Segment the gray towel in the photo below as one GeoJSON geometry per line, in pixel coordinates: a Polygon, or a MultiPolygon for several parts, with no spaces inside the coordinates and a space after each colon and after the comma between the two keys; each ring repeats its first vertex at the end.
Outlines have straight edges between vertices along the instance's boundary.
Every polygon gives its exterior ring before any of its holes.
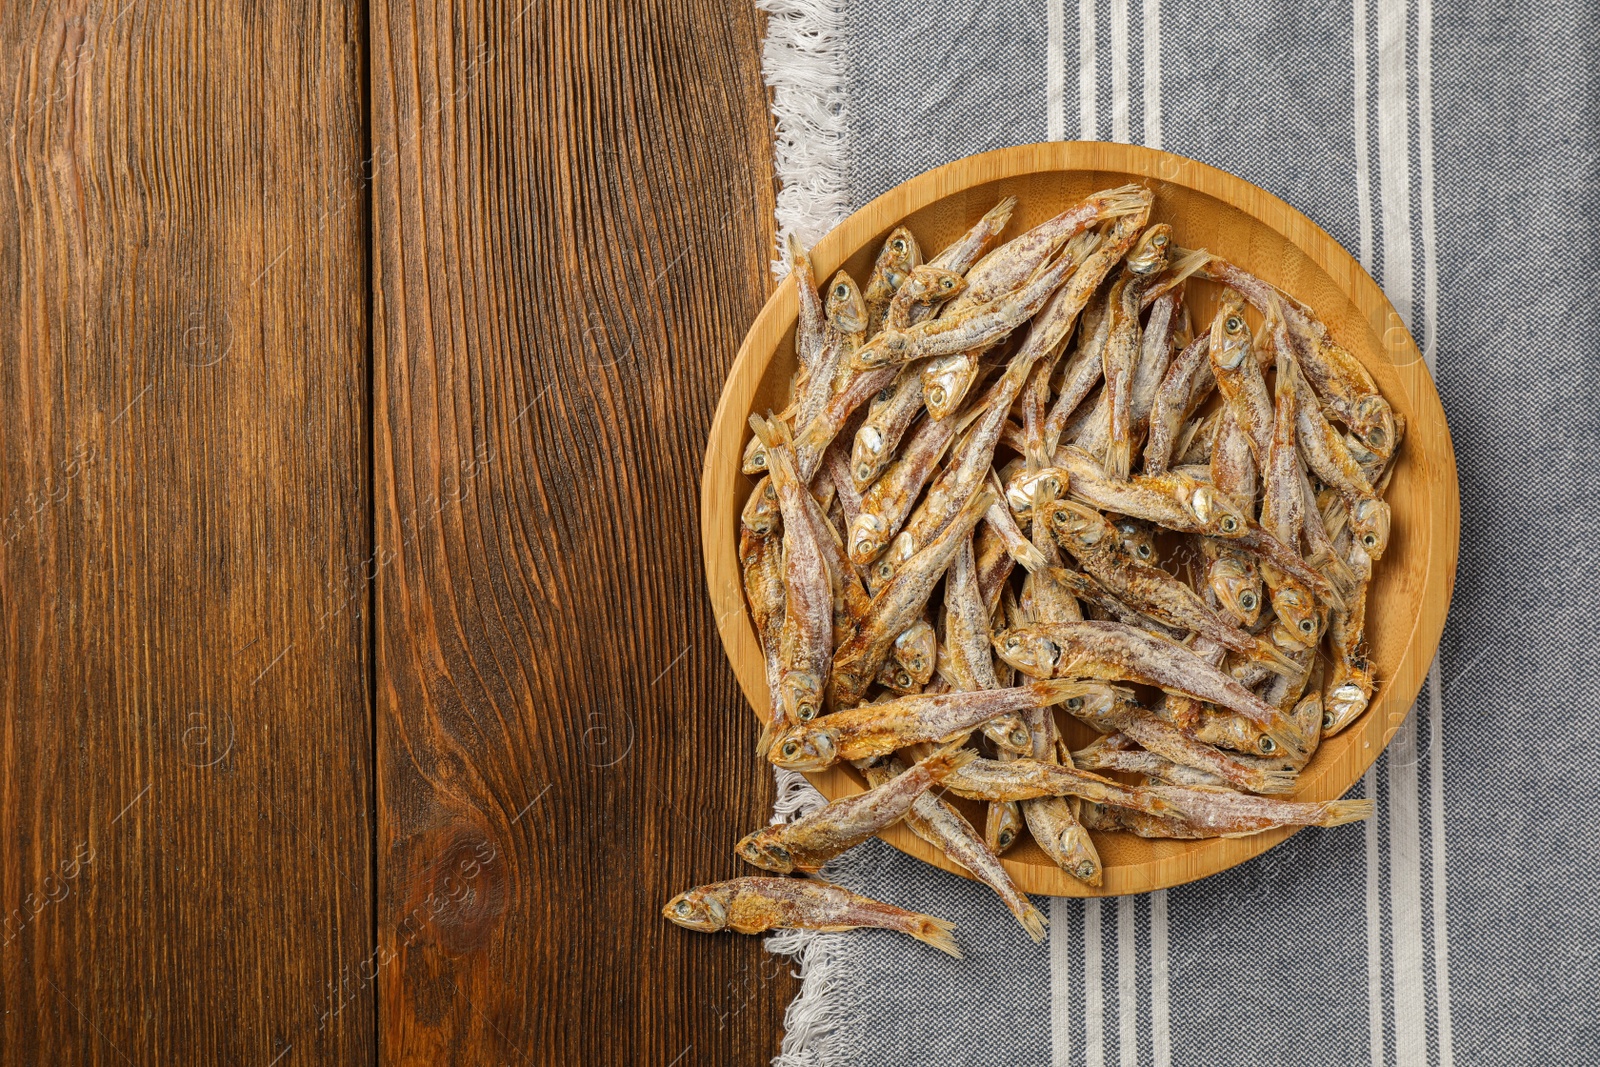
{"type": "Polygon", "coordinates": [[[967,958],[955,961],[888,933],[781,936],[777,947],[802,953],[808,982],[790,1014],[785,1064],[1321,1065],[1582,1064],[1600,1062],[1600,906],[1596,906],[1596,654],[1600,649],[1600,405],[1596,161],[1600,140],[1600,35],[1592,8],[1565,0],[1542,4],[1172,2],[760,0],[770,15],[767,68],[779,121],[780,223],[812,241],[844,212],[928,168],[984,149],[1056,138],[1126,140],[1160,147],[1229,170],[1287,199],[1343,243],[1381,282],[1433,366],[1458,450],[1463,519],[1460,574],[1437,668],[1407,724],[1355,793],[1375,798],[1379,816],[1365,824],[1302,833],[1257,860],[1200,882],[1137,899],[1049,902],[1050,941],[1034,946],[986,889],[871,842],[837,861],[830,876],[864,893],[956,921],[967,958]]]}

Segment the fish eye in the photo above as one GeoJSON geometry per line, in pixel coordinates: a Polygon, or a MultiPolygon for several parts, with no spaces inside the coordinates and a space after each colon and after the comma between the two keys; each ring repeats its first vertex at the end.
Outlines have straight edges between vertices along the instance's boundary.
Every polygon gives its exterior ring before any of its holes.
{"type": "Polygon", "coordinates": [[[1013,636],[1007,638],[1005,642],[1006,651],[1015,653],[1020,650],[1022,643],[1018,637],[1013,636]]]}
{"type": "Polygon", "coordinates": [[[788,740],[781,746],[780,751],[783,756],[787,758],[792,758],[798,755],[800,750],[800,746],[798,742],[793,740],[788,740]]]}
{"type": "Polygon", "coordinates": [[[902,670],[896,677],[897,684],[902,688],[910,688],[912,684],[912,679],[910,674],[902,670]]]}
{"type": "Polygon", "coordinates": [[[1237,530],[1238,524],[1236,520],[1231,516],[1224,516],[1220,522],[1220,528],[1225,532],[1233,532],[1237,530]]]}
{"type": "Polygon", "coordinates": [[[1247,611],[1252,610],[1257,606],[1257,596],[1252,592],[1245,592],[1239,596],[1238,601],[1241,608],[1247,611]]]}
{"type": "Polygon", "coordinates": [[[1376,547],[1378,540],[1375,535],[1371,533],[1368,533],[1363,536],[1363,543],[1365,547],[1369,548],[1376,547]]]}
{"type": "Polygon", "coordinates": [[[1315,622],[1311,619],[1307,618],[1302,620],[1299,624],[1299,629],[1304,633],[1308,634],[1314,632],[1316,627],[1315,622]]]}
{"type": "Polygon", "coordinates": [[[1166,247],[1169,239],[1167,234],[1163,233],[1155,236],[1152,240],[1152,245],[1158,248],[1166,247]]]}
{"type": "Polygon", "coordinates": [[[1324,713],[1322,720],[1323,729],[1332,729],[1335,723],[1335,715],[1330,711],[1324,713]]]}
{"type": "Polygon", "coordinates": [[[856,544],[856,550],[858,554],[866,554],[872,551],[873,545],[870,539],[866,538],[860,538],[856,544]]]}
{"type": "Polygon", "coordinates": [[[692,908],[688,901],[684,900],[679,900],[674,909],[677,914],[686,916],[691,913],[692,908]]]}
{"type": "Polygon", "coordinates": [[[848,286],[841,284],[835,288],[834,293],[835,297],[842,300],[846,298],[849,294],[848,286]]]}
{"type": "Polygon", "coordinates": [[[1224,323],[1226,331],[1236,333],[1243,329],[1244,325],[1244,320],[1239,315],[1230,315],[1224,323]]]}
{"type": "Polygon", "coordinates": [[[1021,748],[1029,743],[1029,734],[1023,730],[1019,729],[1011,732],[1009,739],[1014,747],[1021,748]]]}
{"type": "Polygon", "coordinates": [[[893,577],[893,567],[886,561],[881,561],[876,572],[881,580],[887,580],[893,577]]]}
{"type": "Polygon", "coordinates": [[[1385,439],[1385,436],[1381,428],[1374,428],[1368,434],[1368,440],[1371,445],[1378,447],[1382,447],[1385,439]]]}
{"type": "Polygon", "coordinates": [[[906,250],[906,244],[904,239],[898,238],[891,242],[891,249],[897,253],[904,253],[906,250]]]}
{"type": "Polygon", "coordinates": [[[1079,697],[1071,697],[1066,702],[1066,706],[1069,711],[1074,711],[1081,710],[1084,703],[1083,698],[1079,697]]]}
{"type": "Polygon", "coordinates": [[[1147,559],[1152,555],[1150,545],[1141,543],[1137,547],[1136,551],[1138,556],[1143,559],[1147,559]]]}
{"type": "Polygon", "coordinates": [[[872,465],[864,463],[857,467],[857,476],[860,480],[864,481],[870,477],[872,473],[872,465]]]}
{"type": "Polygon", "coordinates": [[[1014,839],[1015,833],[1012,829],[1008,828],[1001,831],[997,839],[998,844],[1002,847],[1006,847],[1010,845],[1014,839]]]}
{"type": "Polygon", "coordinates": [[[1078,865],[1076,869],[1076,874],[1078,878],[1085,880],[1092,878],[1095,872],[1095,866],[1086,860],[1078,865]]]}
{"type": "Polygon", "coordinates": [[[1264,754],[1270,754],[1276,750],[1277,746],[1275,741],[1270,737],[1263,735],[1258,742],[1258,748],[1264,754]]]}
{"type": "Polygon", "coordinates": [[[946,391],[941,386],[936,386],[929,391],[928,398],[928,402],[934,406],[942,406],[946,401],[946,391]]]}
{"type": "Polygon", "coordinates": [[[797,717],[802,721],[809,721],[815,717],[817,713],[817,709],[814,703],[807,701],[799,705],[796,710],[797,717]]]}
{"type": "Polygon", "coordinates": [[[767,458],[764,452],[757,452],[752,457],[751,462],[754,467],[764,467],[766,463],[767,458]]]}
{"type": "Polygon", "coordinates": [[[940,288],[947,290],[953,287],[954,283],[953,279],[947,277],[940,280],[940,288]]]}
{"type": "Polygon", "coordinates": [[[1060,524],[1065,525],[1070,519],[1070,513],[1063,509],[1055,511],[1054,521],[1060,524]]]}

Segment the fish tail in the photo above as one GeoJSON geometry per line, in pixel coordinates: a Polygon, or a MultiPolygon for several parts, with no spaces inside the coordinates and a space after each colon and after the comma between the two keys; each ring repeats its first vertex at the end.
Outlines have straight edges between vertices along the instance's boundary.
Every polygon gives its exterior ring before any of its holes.
{"type": "Polygon", "coordinates": [[[1263,795],[1281,795],[1290,793],[1296,788],[1297,776],[1294,771],[1264,771],[1253,775],[1244,783],[1247,789],[1263,795]]]}
{"type": "Polygon", "coordinates": [[[1108,476],[1118,481],[1127,482],[1131,473],[1131,438],[1126,435],[1113,435],[1107,447],[1105,468],[1108,476]]]}
{"type": "Polygon", "coordinates": [[[1090,686],[1076,678],[1036,681],[1029,686],[1041,705],[1051,705],[1063,702],[1075,696],[1081,696],[1090,691],[1090,686]]]}
{"type": "Polygon", "coordinates": [[[1097,193],[1089,198],[1098,207],[1098,216],[1101,220],[1148,211],[1154,195],[1147,187],[1136,184],[1129,184],[1097,193]]]}
{"type": "Polygon", "coordinates": [[[962,958],[962,954],[953,936],[956,924],[926,915],[914,915],[909,918],[906,932],[912,937],[956,958],[962,958]]]}
{"type": "Polygon", "coordinates": [[[1007,196],[997,203],[984,217],[987,221],[997,229],[1003,229],[1008,222],[1017,205],[1018,201],[1015,196],[1007,196]]]}
{"type": "Polygon", "coordinates": [[[1314,824],[1323,827],[1332,827],[1363,820],[1371,816],[1374,811],[1374,803],[1371,799],[1327,802],[1321,816],[1314,824]]]}
{"type": "Polygon", "coordinates": [[[979,756],[978,751],[965,746],[968,735],[963,735],[960,739],[946,746],[923,761],[922,765],[934,782],[942,781],[948,776],[964,767],[979,756]]]}
{"type": "Polygon", "coordinates": [[[753,432],[762,442],[763,446],[770,448],[776,443],[776,435],[770,423],[758,415],[751,413],[748,422],[753,432]]]}
{"type": "Polygon", "coordinates": [[[1024,899],[1020,907],[1014,910],[1016,918],[1035,943],[1042,943],[1045,937],[1047,922],[1044,916],[1034,905],[1024,899]]]}
{"type": "Polygon", "coordinates": [[[1025,548],[1019,549],[1014,555],[1015,561],[1031,574],[1038,572],[1048,567],[1048,560],[1038,548],[1030,544],[1025,548]]]}

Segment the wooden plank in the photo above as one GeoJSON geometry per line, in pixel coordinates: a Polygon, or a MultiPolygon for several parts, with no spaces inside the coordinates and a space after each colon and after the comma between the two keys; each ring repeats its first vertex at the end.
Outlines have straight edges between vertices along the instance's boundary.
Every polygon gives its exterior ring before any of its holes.
{"type": "Polygon", "coordinates": [[[730,846],[769,811],[772,778],[755,761],[748,713],[718,644],[696,545],[696,475],[713,405],[740,338],[762,304],[771,249],[772,184],[756,17],[745,2],[615,2],[452,8],[442,4],[377,4],[372,14],[376,446],[381,951],[380,1056],[383,1063],[756,1063],[772,1056],[792,979],[750,938],[700,936],[665,923],[658,911],[675,891],[739,872],[730,846]]]}
{"type": "Polygon", "coordinates": [[[363,558],[368,546],[366,265],[361,17],[349,6],[267,2],[249,10],[117,3],[8,9],[0,29],[0,627],[0,1059],[8,1063],[358,1063],[369,1058],[375,1040],[368,955],[372,939],[371,738],[363,558]]]}

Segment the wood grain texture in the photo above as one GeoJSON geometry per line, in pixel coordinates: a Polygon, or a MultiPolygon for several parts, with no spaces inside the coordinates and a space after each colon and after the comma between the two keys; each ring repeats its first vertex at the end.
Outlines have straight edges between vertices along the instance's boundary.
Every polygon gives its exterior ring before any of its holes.
{"type": "Polygon", "coordinates": [[[755,761],[741,697],[718,646],[695,543],[695,472],[717,394],[740,338],[766,294],[773,202],[757,21],[746,3],[695,2],[468,5],[377,3],[372,13],[379,772],[380,1059],[385,1063],[756,1063],[771,1057],[791,981],[754,938],[704,937],[665,923],[658,910],[675,891],[739,872],[730,846],[769,812],[772,777],[755,761]]]}
{"type": "MultiPolygon", "coordinates": [[[[1319,800],[1341,797],[1373,762],[1408,714],[1438,645],[1455,577],[1460,521],[1455,461],[1440,400],[1415,343],[1377,285],[1331,237],[1286,203],[1243,180],[1200,163],[1140,146],[1072,141],[1004,149],[956,161],[896,187],[843,221],[812,252],[816,274],[825,278],[842,267],[863,280],[888,230],[904,220],[925,249],[940,248],[1006,195],[1020,199],[1010,233],[1021,232],[1093,191],[1139,180],[1156,190],[1154,220],[1172,222],[1179,244],[1214,251],[1313,306],[1338,340],[1362,360],[1409,429],[1387,496],[1393,512],[1393,531],[1387,552],[1375,568],[1367,632],[1380,686],[1364,718],[1320,746],[1292,799],[1319,800]]],[[[770,706],[759,647],[741,592],[736,550],[739,513],[753,483],[738,472],[750,413],[777,406],[794,368],[795,289],[788,283],[775,292],[746,337],[719,403],[703,464],[701,525],[708,584],[725,647],[750,704],[764,718],[770,706]]],[[[1287,838],[1293,830],[1281,829],[1236,840],[1149,841],[1122,834],[1095,835],[1105,871],[1104,885],[1095,890],[1061,872],[1030,840],[1007,852],[1004,865],[1028,892],[1076,896],[1138,893],[1191,881],[1242,862],[1287,838]]],[[[901,825],[882,835],[898,848],[954,871],[949,860],[901,825]]],[[[830,798],[861,791],[863,784],[854,773],[835,767],[811,778],[830,798]]]]}
{"type": "Polygon", "coordinates": [[[0,1062],[23,1064],[353,1064],[370,1060],[374,1034],[371,992],[361,995],[358,969],[372,939],[370,720],[362,564],[367,545],[365,199],[359,184],[365,80],[358,13],[342,5],[267,2],[249,10],[116,3],[9,5],[0,21],[0,620],[0,1062]]]}

